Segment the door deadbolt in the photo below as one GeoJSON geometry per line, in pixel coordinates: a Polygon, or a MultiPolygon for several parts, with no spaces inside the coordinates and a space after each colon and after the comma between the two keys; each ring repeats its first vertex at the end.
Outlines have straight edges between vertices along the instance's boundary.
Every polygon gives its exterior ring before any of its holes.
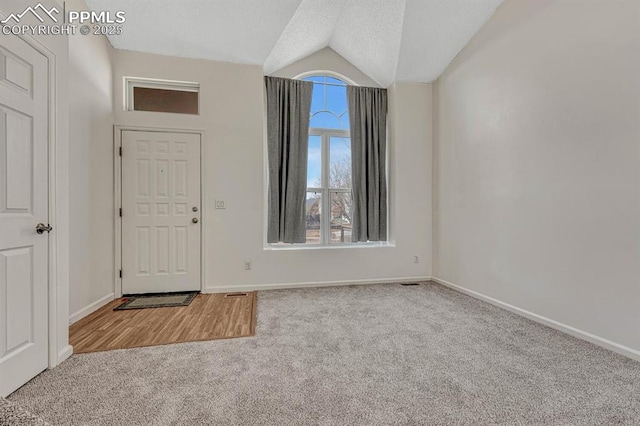
{"type": "Polygon", "coordinates": [[[193,212],[197,212],[198,211],[198,207],[195,207],[195,205],[192,209],[193,212]]]}

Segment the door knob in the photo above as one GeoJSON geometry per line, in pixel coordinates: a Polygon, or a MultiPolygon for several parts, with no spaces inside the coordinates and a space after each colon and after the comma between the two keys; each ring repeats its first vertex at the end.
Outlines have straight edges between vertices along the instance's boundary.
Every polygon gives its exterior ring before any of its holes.
{"type": "Polygon", "coordinates": [[[43,234],[45,231],[50,233],[53,228],[52,227],[48,225],[44,225],[43,223],[38,223],[36,226],[36,232],[39,234],[43,234]]]}
{"type": "Polygon", "coordinates": [[[192,221],[192,223],[196,224],[197,222],[198,224],[198,219],[197,218],[193,218],[192,221]]]}

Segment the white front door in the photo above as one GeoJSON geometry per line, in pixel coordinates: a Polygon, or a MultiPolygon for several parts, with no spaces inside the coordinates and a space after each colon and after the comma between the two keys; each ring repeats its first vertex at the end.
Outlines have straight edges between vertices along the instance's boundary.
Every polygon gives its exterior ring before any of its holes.
{"type": "Polygon", "coordinates": [[[48,227],[48,65],[46,58],[23,40],[15,36],[1,35],[0,40],[0,396],[6,396],[48,367],[48,229],[37,234],[36,226],[39,222],[48,227]]]}
{"type": "Polygon", "coordinates": [[[196,291],[201,289],[201,255],[200,134],[135,131],[122,131],[122,294],[132,294],[189,291],[196,291]]]}

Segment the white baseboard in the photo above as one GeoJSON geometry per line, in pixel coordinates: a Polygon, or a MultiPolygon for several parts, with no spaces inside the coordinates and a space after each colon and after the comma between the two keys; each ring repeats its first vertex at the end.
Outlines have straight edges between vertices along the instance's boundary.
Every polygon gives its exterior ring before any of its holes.
{"type": "Polygon", "coordinates": [[[108,303],[115,299],[114,293],[110,293],[101,298],[82,309],[72,314],[69,319],[69,326],[97,310],[108,303]]]}
{"type": "Polygon", "coordinates": [[[545,317],[509,304],[475,291],[471,290],[436,277],[432,277],[432,281],[491,304],[507,310],[534,321],[563,332],[580,339],[584,340],[635,360],[640,361],[640,351],[628,347],[590,333],[545,317]]]}
{"type": "Polygon", "coordinates": [[[373,280],[369,279],[359,280],[333,281],[310,282],[290,283],[263,284],[251,285],[212,287],[206,287],[206,293],[219,293],[245,291],[259,291],[266,290],[287,289],[311,287],[320,287],[343,286],[358,285],[379,284],[398,283],[422,281],[431,281],[431,276],[421,276],[419,277],[411,277],[395,278],[377,279],[373,280]]]}
{"type": "Polygon", "coordinates": [[[67,345],[59,352],[58,356],[57,365],[61,365],[60,364],[71,356],[73,352],[73,348],[71,345],[67,345]]]}

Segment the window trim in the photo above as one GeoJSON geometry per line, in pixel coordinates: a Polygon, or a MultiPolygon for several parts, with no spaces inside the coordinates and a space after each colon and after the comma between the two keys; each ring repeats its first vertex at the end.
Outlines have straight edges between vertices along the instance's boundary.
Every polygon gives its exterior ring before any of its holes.
{"type": "Polygon", "coordinates": [[[361,86],[351,79],[339,73],[327,70],[317,70],[315,71],[308,71],[297,75],[292,79],[302,80],[309,77],[315,77],[313,76],[324,77],[322,76],[335,78],[344,81],[348,85],[357,86],[361,86]]]}
{"type": "Polygon", "coordinates": [[[377,248],[392,248],[396,247],[395,241],[381,241],[379,242],[371,241],[359,242],[355,243],[351,242],[339,244],[331,244],[327,245],[323,244],[294,244],[274,243],[268,244],[262,248],[267,251],[279,251],[302,250],[335,250],[354,249],[377,248]]]}
{"type": "MultiPolygon", "coordinates": [[[[133,77],[123,76],[124,98],[124,110],[129,112],[138,111],[134,109],[134,88],[144,88],[190,92],[200,93],[200,84],[196,82],[180,81],[133,77]]],[[[200,96],[198,96],[198,114],[190,114],[193,115],[200,115],[200,96]]]]}

